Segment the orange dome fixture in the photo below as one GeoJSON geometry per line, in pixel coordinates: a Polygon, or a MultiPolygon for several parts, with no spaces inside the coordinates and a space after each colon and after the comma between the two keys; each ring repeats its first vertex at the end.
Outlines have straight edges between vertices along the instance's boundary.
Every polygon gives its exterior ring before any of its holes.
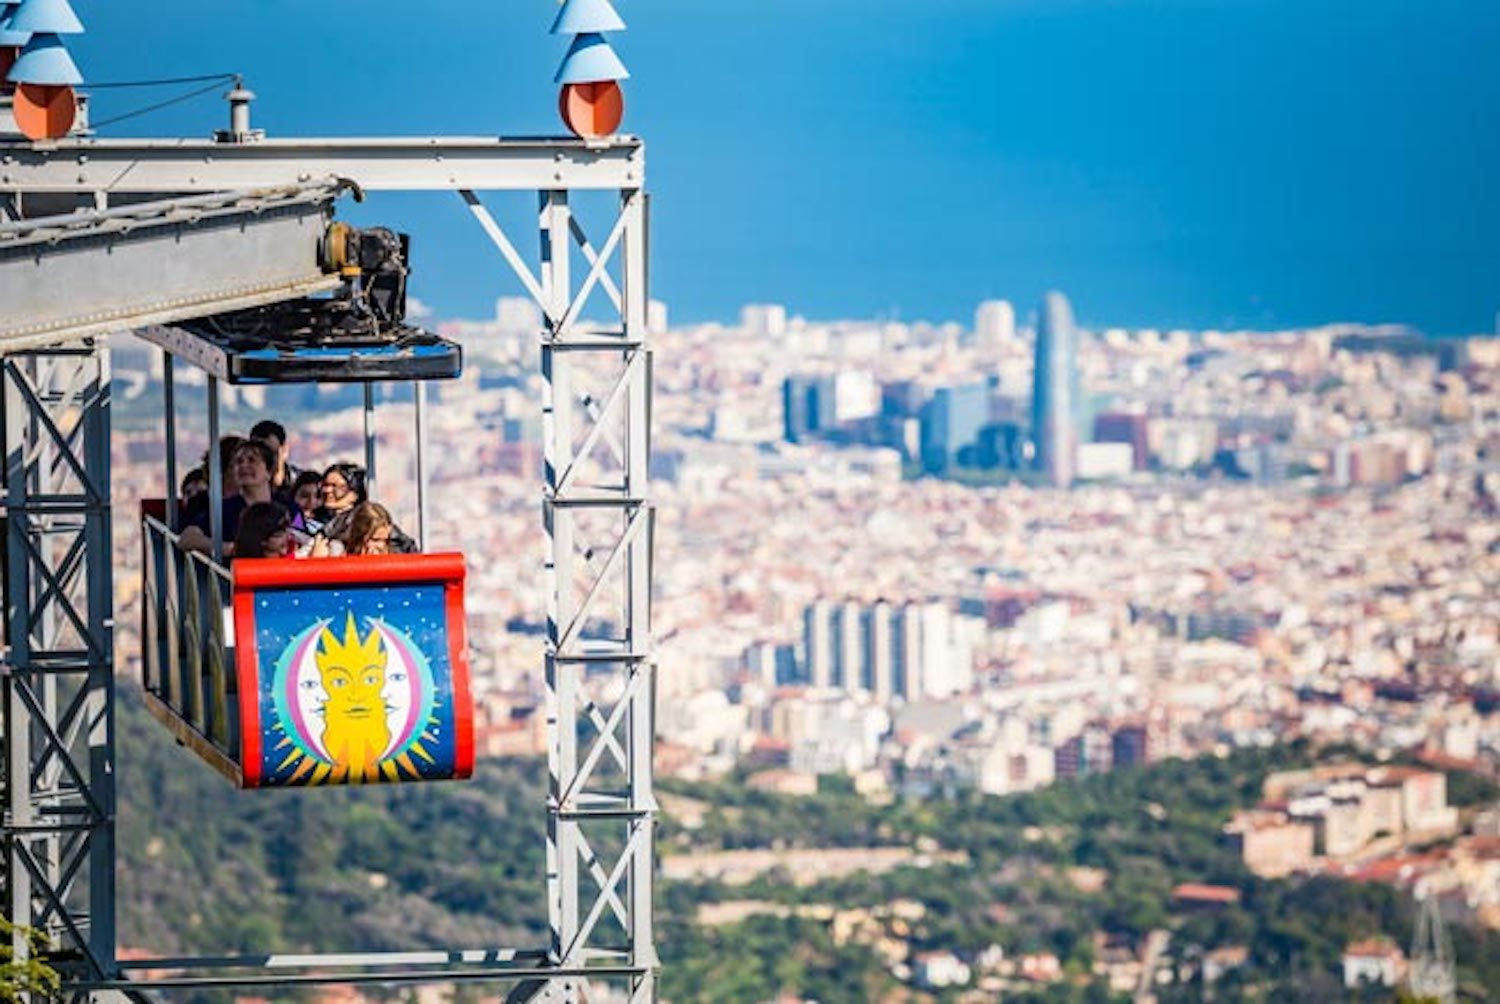
{"type": "Polygon", "coordinates": [[[597,138],[613,134],[623,120],[624,105],[623,91],[616,81],[603,81],[564,85],[559,96],[559,110],[563,121],[574,134],[582,138],[597,138]]]}
{"type": "Polygon", "coordinates": [[[588,139],[608,136],[618,128],[623,118],[624,100],[618,81],[628,77],[628,72],[605,38],[603,32],[622,30],[626,26],[607,0],[567,0],[552,27],[552,34],[573,34],[574,38],[555,77],[555,82],[563,85],[559,98],[559,110],[564,123],[577,136],[588,139]]]}
{"type": "Polygon", "coordinates": [[[13,101],[13,112],[18,129],[31,141],[58,139],[67,135],[75,121],[77,110],[77,97],[71,86],[22,83],[17,85],[13,101]]]}
{"type": "Polygon", "coordinates": [[[0,43],[24,45],[6,72],[6,79],[16,86],[13,111],[18,127],[27,138],[36,141],[63,138],[73,126],[77,113],[77,102],[73,87],[83,82],[83,78],[67,50],[62,36],[80,34],[85,30],[67,0],[23,0],[3,4],[0,43]]]}

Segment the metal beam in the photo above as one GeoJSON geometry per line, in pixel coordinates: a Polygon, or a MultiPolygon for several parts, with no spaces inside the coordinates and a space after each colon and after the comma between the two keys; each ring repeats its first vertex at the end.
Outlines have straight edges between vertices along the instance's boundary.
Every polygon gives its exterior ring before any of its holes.
{"type": "Polygon", "coordinates": [[[309,184],[160,200],[107,210],[0,224],[0,354],[131,328],[164,323],[284,300],[335,287],[340,280],[321,269],[318,250],[336,198],[346,186],[328,179],[309,184]]]}
{"type": "Polygon", "coordinates": [[[644,143],[637,137],[621,136],[596,141],[550,138],[435,137],[269,139],[246,143],[221,143],[205,140],[140,140],[70,139],[49,143],[0,142],[0,192],[206,192],[294,184],[331,176],[352,179],[366,190],[500,190],[615,189],[640,187],[644,179],[644,143]]]}

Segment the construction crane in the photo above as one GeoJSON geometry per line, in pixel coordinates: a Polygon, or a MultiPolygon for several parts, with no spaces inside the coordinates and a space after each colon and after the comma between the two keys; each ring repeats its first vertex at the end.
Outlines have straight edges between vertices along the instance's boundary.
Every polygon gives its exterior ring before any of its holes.
{"type": "MultiPolygon", "coordinates": [[[[652,777],[654,663],[650,621],[652,506],[649,489],[650,349],[647,339],[647,204],[644,142],[618,133],[623,69],[602,34],[624,27],[606,0],[566,0],[553,31],[573,38],[558,74],[560,111],[573,136],[541,139],[492,137],[269,138],[251,125],[251,94],[238,78],[230,90],[228,127],[207,139],[100,139],[86,133],[79,74],[63,40],[81,28],[65,0],[0,0],[0,67],[16,86],[0,96],[0,378],[3,385],[5,653],[3,665],[4,918],[48,936],[49,955],[74,999],[112,992],[342,983],[509,981],[512,1000],[585,1000],[596,982],[623,986],[631,1001],[655,1000],[657,959],[652,923],[655,802],[652,777]],[[546,805],[548,944],[342,955],[262,955],[120,960],[116,954],[113,618],[109,333],[150,328],[157,344],[197,351],[193,327],[204,319],[346,291],[360,271],[334,267],[321,253],[338,200],[387,190],[457,194],[542,314],[543,531],[548,539],[545,673],[549,745],[546,805]],[[537,209],[538,253],[523,255],[480,193],[530,195],[537,209]],[[607,231],[596,244],[576,206],[587,199],[609,200],[607,231]],[[584,677],[612,677],[613,703],[596,704],[583,687],[584,677]],[[585,323],[580,315],[595,294],[609,305],[604,323],[585,323]]],[[[208,377],[210,405],[236,361],[221,350],[208,377]]],[[[30,950],[19,933],[12,945],[19,958],[30,950]]]]}

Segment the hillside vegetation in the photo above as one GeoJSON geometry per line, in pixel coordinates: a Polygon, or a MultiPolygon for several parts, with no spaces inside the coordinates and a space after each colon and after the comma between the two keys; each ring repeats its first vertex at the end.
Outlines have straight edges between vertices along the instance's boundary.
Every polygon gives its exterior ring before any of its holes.
{"type": "MultiPolygon", "coordinates": [[[[1249,948],[1248,964],[1213,988],[1215,1001],[1324,1002],[1349,999],[1338,983],[1338,957],[1346,943],[1382,933],[1407,945],[1414,921],[1409,901],[1395,890],[1325,878],[1268,882],[1249,875],[1218,831],[1233,809],[1255,803],[1265,773],[1311,762],[1308,749],[1292,746],[1112,773],[1004,799],[978,795],[872,807],[836,779],[815,799],[774,796],[749,789],[742,779],[664,786],[679,799],[698,803],[692,829],[668,816],[660,829],[663,855],[760,848],[852,848],[883,845],[958,852],[963,863],[932,863],[797,885],[775,870],[734,888],[715,882],[662,882],[658,897],[658,938],[663,957],[664,999],[760,1003],[783,991],[827,1003],[957,999],[955,992],[921,993],[897,979],[868,939],[846,937],[808,906],[879,911],[898,900],[922,904],[922,918],[900,930],[911,953],[947,949],[967,958],[996,944],[1009,956],[1050,951],[1064,964],[1065,981],[1006,994],[1007,1001],[1117,1001],[1091,973],[1101,939],[1136,946],[1152,929],[1172,932],[1172,953],[1180,958],[1235,944],[1249,948]],[[1185,881],[1238,888],[1241,902],[1207,914],[1174,909],[1170,890],[1185,881]],[[772,909],[720,927],[698,924],[699,907],[731,900],[762,901],[772,909]],[[1078,882],[1079,867],[1103,881],[1078,882]]],[[[120,699],[120,944],[163,954],[290,950],[334,951],[545,945],[543,763],[533,760],[484,763],[473,782],[355,789],[236,791],[151,722],[127,684],[120,699]]],[[[1469,999],[1500,993],[1500,939],[1458,929],[1455,942],[1469,999]]],[[[1205,999],[1201,985],[1163,989],[1161,1004],[1205,999]]]]}

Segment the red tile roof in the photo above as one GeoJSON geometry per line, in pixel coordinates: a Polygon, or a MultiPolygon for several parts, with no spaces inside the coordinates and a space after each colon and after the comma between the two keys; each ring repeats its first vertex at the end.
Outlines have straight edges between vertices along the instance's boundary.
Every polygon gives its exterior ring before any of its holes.
{"type": "Polygon", "coordinates": [[[1230,904],[1239,903],[1241,896],[1239,890],[1231,887],[1192,883],[1184,883],[1172,889],[1172,897],[1175,901],[1195,903],[1230,904]]]}

